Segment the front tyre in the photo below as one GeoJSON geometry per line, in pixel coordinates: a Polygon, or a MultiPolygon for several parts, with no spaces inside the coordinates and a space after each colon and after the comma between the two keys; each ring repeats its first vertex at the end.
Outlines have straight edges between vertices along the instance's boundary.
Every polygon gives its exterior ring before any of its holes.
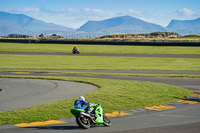
{"type": "Polygon", "coordinates": [[[84,117],[76,117],[76,121],[79,126],[80,127],[84,129],[86,129],[90,128],[91,125],[89,119],[83,116],[84,117]]]}
{"type": "Polygon", "coordinates": [[[111,122],[109,118],[105,115],[103,113],[103,123],[104,121],[103,125],[106,126],[111,126],[111,122]]]}

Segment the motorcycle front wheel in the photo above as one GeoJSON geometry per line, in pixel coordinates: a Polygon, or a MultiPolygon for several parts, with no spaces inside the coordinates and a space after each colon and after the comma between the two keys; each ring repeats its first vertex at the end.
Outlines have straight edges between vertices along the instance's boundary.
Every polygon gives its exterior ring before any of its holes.
{"type": "Polygon", "coordinates": [[[104,121],[103,125],[106,126],[111,126],[111,122],[109,118],[105,115],[103,113],[103,123],[104,121]]]}
{"type": "Polygon", "coordinates": [[[80,127],[84,129],[86,129],[90,128],[91,125],[89,119],[83,116],[84,117],[76,117],[76,121],[79,126],[80,127]]]}

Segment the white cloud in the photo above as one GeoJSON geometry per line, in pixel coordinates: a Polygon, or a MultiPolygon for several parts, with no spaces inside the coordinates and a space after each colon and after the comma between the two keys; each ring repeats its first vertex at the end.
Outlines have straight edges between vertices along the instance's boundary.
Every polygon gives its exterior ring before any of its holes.
{"type": "Polygon", "coordinates": [[[186,8],[182,8],[174,12],[171,12],[171,15],[170,13],[168,14],[172,17],[170,17],[171,19],[186,20],[190,20],[198,18],[200,15],[200,13],[198,13],[190,9],[186,8]]]}
{"type": "MultiPolygon", "coordinates": [[[[112,12],[100,9],[92,8],[82,8],[84,9],[80,9],[78,13],[76,14],[71,13],[74,15],[75,18],[85,20],[85,22],[89,20],[102,20],[113,17],[114,15],[112,12]]],[[[68,14],[65,15],[68,16],[68,14]]]]}
{"type": "Polygon", "coordinates": [[[195,12],[187,8],[183,8],[178,11],[177,12],[178,14],[185,15],[190,15],[188,16],[193,15],[195,14],[195,12]]]}
{"type": "Polygon", "coordinates": [[[134,14],[141,15],[141,12],[136,10],[130,9],[128,9],[127,12],[128,13],[134,14]]]}
{"type": "Polygon", "coordinates": [[[89,8],[88,8],[81,9],[85,12],[90,12],[92,10],[89,8]]]}
{"type": "Polygon", "coordinates": [[[80,9],[79,12],[80,15],[84,15],[93,16],[97,15],[104,16],[111,14],[111,12],[100,9],[97,9],[93,8],[95,9],[91,8],[82,8],[84,9],[80,9]]]}
{"type": "Polygon", "coordinates": [[[92,11],[97,14],[99,14],[106,13],[106,12],[100,9],[93,9],[92,11]]]}
{"type": "Polygon", "coordinates": [[[21,13],[28,14],[32,13],[33,14],[37,14],[41,11],[40,10],[39,8],[17,8],[19,9],[12,10],[12,12],[21,13]]]}
{"type": "Polygon", "coordinates": [[[132,9],[128,9],[119,13],[121,15],[130,15],[138,17],[141,17],[142,15],[142,13],[140,11],[132,9]]]}

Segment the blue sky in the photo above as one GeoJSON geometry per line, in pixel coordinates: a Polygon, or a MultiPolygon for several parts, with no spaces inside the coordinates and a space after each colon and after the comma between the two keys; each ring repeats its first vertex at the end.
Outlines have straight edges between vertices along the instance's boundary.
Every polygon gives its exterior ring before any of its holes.
{"type": "Polygon", "coordinates": [[[49,23],[53,23],[73,28],[79,28],[83,24],[90,20],[102,20],[114,17],[128,15],[153,23],[163,26],[167,26],[172,19],[185,20],[191,19],[195,19],[200,17],[200,0],[0,0],[0,10],[12,13],[23,14],[27,15],[34,18],[42,20],[49,23]]]}

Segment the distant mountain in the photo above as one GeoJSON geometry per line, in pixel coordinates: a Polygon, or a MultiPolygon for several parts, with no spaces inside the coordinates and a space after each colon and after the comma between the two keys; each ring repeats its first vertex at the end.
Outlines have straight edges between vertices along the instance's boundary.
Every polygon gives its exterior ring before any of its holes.
{"type": "Polygon", "coordinates": [[[130,16],[126,16],[116,17],[100,21],[89,21],[76,30],[74,29],[58,25],[51,23],[47,23],[30,17],[22,14],[14,14],[0,11],[0,36],[6,36],[9,34],[21,34],[34,35],[38,35],[41,33],[46,33],[47,35],[54,34],[63,35],[66,37],[70,38],[77,37],[75,38],[82,37],[80,38],[89,37],[96,37],[109,34],[120,33],[141,33],[164,32],[174,32],[178,33],[182,35],[189,34],[200,34],[200,18],[193,20],[172,20],[166,28],[152,23],[146,22],[142,20],[130,16]]]}
{"type": "Polygon", "coordinates": [[[117,17],[101,21],[89,21],[83,25],[78,29],[76,30],[79,31],[92,32],[96,32],[104,34],[119,33],[147,33],[159,31],[166,31],[164,27],[151,23],[146,22],[142,20],[129,16],[120,16],[122,17],[117,17]]]}
{"type": "Polygon", "coordinates": [[[170,31],[176,32],[183,35],[186,34],[200,34],[200,18],[192,20],[172,20],[166,28],[167,28],[169,32],[170,31]]]}
{"type": "Polygon", "coordinates": [[[22,14],[14,14],[0,11],[0,35],[6,35],[14,33],[17,34],[28,34],[32,35],[37,32],[45,32],[52,31],[52,33],[55,33],[57,31],[73,31],[73,29],[58,25],[51,23],[47,23],[30,17],[22,14]]]}

